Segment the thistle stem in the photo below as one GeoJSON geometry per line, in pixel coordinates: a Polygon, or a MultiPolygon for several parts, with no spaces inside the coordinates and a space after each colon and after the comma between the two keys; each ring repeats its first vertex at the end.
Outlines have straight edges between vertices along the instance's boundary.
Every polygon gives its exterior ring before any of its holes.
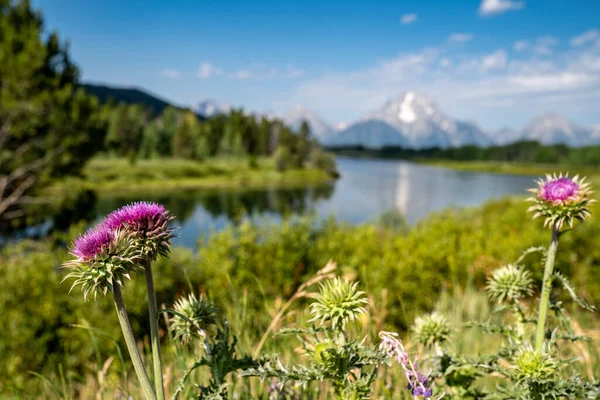
{"type": "Polygon", "coordinates": [[[546,322],[549,305],[549,299],[552,286],[552,278],[554,267],[559,238],[559,231],[553,226],[551,240],[547,255],[542,286],[542,290],[540,300],[540,305],[538,314],[538,318],[536,334],[536,351],[540,353],[543,349],[543,346],[545,334],[545,322],[546,322]]]}
{"type": "Polygon", "coordinates": [[[150,259],[147,259],[145,269],[148,303],[150,326],[151,344],[153,359],[153,363],[154,381],[157,398],[160,400],[164,400],[165,396],[162,369],[162,364],[160,348],[160,340],[158,326],[158,317],[156,297],[151,263],[150,259]]]}
{"type": "Polygon", "coordinates": [[[138,350],[131,326],[128,317],[121,291],[119,284],[115,283],[113,291],[114,301],[116,308],[119,321],[125,339],[126,345],[132,361],[135,371],[145,396],[147,400],[157,400],[153,390],[152,385],[145,370],[142,359],[138,350]]]}

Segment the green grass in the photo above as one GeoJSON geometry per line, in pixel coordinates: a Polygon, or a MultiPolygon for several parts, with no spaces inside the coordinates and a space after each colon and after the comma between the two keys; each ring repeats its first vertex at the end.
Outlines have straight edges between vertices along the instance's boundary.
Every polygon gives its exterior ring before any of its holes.
{"type": "MultiPolygon", "coordinates": [[[[251,167],[247,159],[238,159],[224,158],[201,162],[188,160],[170,159],[139,160],[133,164],[125,159],[94,158],[88,163],[83,171],[86,184],[92,189],[101,192],[122,191],[155,191],[181,189],[233,187],[232,188],[284,187],[303,186],[307,184],[325,183],[334,179],[324,171],[314,168],[290,169],[280,173],[276,170],[272,160],[268,159],[257,159],[255,166],[251,167]]],[[[68,189],[65,185],[59,184],[57,188],[68,189]]]]}
{"type": "Polygon", "coordinates": [[[600,180],[600,168],[591,166],[584,166],[555,164],[521,163],[490,161],[462,161],[440,160],[420,160],[416,162],[428,165],[466,171],[483,172],[523,175],[542,176],[550,172],[569,172],[574,175],[575,174],[583,175],[595,180],[600,180]]]}

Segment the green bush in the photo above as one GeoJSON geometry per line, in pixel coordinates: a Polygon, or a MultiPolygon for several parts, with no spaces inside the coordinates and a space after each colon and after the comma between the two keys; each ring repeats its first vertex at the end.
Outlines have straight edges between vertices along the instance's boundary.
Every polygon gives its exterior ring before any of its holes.
{"type": "MultiPolygon", "coordinates": [[[[331,220],[316,224],[311,218],[285,219],[281,225],[253,225],[246,223],[213,234],[200,244],[197,252],[175,247],[171,259],[158,261],[154,267],[158,304],[171,305],[182,292],[206,293],[226,316],[243,322],[243,343],[256,343],[271,321],[273,307],[294,293],[298,286],[330,260],[337,261],[345,278],[361,281],[361,287],[372,296],[372,304],[386,310],[385,324],[394,329],[406,329],[417,315],[434,308],[440,292],[469,284],[482,287],[487,274],[493,269],[515,259],[524,250],[531,246],[547,245],[547,233],[538,222],[531,223],[525,213],[526,205],[518,199],[493,202],[479,208],[459,211],[450,210],[432,216],[406,232],[372,224],[353,226],[331,220]]],[[[79,293],[68,295],[69,283],[59,283],[66,272],[58,268],[67,257],[66,246],[49,241],[26,241],[0,249],[0,306],[6,323],[0,334],[0,392],[27,385],[28,371],[55,373],[60,363],[65,370],[82,372],[105,361],[114,351],[114,341],[98,335],[96,349],[89,347],[89,331],[71,326],[75,324],[89,324],[121,342],[121,335],[110,298],[99,297],[94,304],[84,303],[79,293]]],[[[600,303],[600,249],[596,244],[600,229],[597,218],[593,218],[561,239],[557,269],[572,277],[572,282],[587,299],[596,304],[600,303]]],[[[144,280],[137,277],[123,291],[136,335],[148,324],[144,280]]],[[[541,280],[542,266],[530,265],[534,279],[541,280]]],[[[72,240],[72,235],[65,234],[59,239],[64,243],[72,240]]]]}

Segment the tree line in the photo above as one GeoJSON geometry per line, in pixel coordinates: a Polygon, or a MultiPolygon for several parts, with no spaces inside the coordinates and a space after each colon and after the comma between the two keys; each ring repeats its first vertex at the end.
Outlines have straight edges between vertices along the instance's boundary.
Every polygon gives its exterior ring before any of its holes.
{"type": "Polygon", "coordinates": [[[206,120],[199,117],[191,110],[182,110],[171,106],[155,117],[144,105],[109,102],[102,107],[101,116],[104,126],[103,151],[108,154],[129,158],[133,163],[137,158],[146,159],[168,157],[201,161],[220,156],[243,157],[275,157],[276,165],[279,170],[312,166],[327,170],[334,170],[333,158],[324,153],[318,142],[311,137],[309,126],[305,121],[297,133],[280,120],[247,114],[241,109],[233,109],[227,114],[218,114],[206,120]]]}
{"type": "Polygon", "coordinates": [[[505,145],[497,145],[486,147],[480,147],[472,145],[442,149],[441,148],[412,149],[393,146],[388,146],[378,149],[372,149],[359,146],[345,146],[329,147],[328,150],[340,155],[378,157],[383,158],[416,160],[421,159],[465,161],[490,161],[578,165],[600,165],[600,146],[590,146],[573,148],[562,144],[546,145],[536,141],[519,141],[505,145]]]}

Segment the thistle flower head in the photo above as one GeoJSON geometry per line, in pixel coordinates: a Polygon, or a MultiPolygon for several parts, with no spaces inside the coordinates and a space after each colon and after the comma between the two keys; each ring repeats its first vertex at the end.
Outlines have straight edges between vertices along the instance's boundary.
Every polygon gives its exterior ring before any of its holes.
{"type": "Polygon", "coordinates": [[[105,294],[109,291],[113,292],[115,284],[123,286],[125,278],[131,279],[131,273],[136,272],[139,268],[140,255],[132,245],[131,240],[122,230],[113,230],[105,226],[101,225],[90,229],[75,240],[70,251],[76,258],[65,263],[63,267],[71,269],[70,273],[66,275],[65,279],[76,278],[70,289],[72,290],[75,286],[81,285],[85,300],[89,293],[94,292],[94,299],[99,291],[105,294]]]}
{"type": "Polygon", "coordinates": [[[532,294],[532,280],[530,272],[523,269],[516,265],[510,264],[493,271],[492,275],[488,280],[486,288],[491,299],[498,302],[518,300],[519,298],[526,297],[532,294]]]}
{"type": "Polygon", "coordinates": [[[175,334],[175,338],[179,338],[183,344],[187,344],[194,337],[205,337],[208,330],[217,323],[216,314],[216,307],[208,300],[201,295],[198,299],[194,294],[190,294],[186,297],[180,298],[174,305],[174,309],[180,315],[175,315],[172,320],[171,328],[175,334]]]}
{"type": "Polygon", "coordinates": [[[530,345],[518,351],[514,360],[514,369],[515,377],[518,382],[522,382],[542,384],[553,381],[558,375],[560,371],[560,367],[556,361],[552,358],[550,354],[545,351],[536,351],[530,345]]]}
{"type": "Polygon", "coordinates": [[[170,247],[170,239],[174,237],[173,230],[168,228],[169,222],[174,218],[164,206],[160,204],[148,202],[135,202],[114,211],[106,217],[102,224],[107,227],[113,229],[122,229],[133,237],[144,253],[152,259],[159,255],[168,255],[170,247]]]}
{"type": "Polygon", "coordinates": [[[111,244],[115,238],[115,231],[103,226],[98,226],[92,228],[74,240],[70,253],[82,260],[88,261],[102,254],[111,244]]]}
{"type": "Polygon", "coordinates": [[[414,339],[416,342],[428,347],[431,347],[437,344],[442,344],[448,340],[451,333],[451,329],[448,321],[446,317],[438,313],[431,313],[433,314],[423,316],[416,318],[413,328],[414,334],[414,339]]]}
{"type": "Polygon", "coordinates": [[[364,292],[357,290],[357,283],[351,283],[347,281],[336,278],[320,285],[320,292],[317,297],[315,302],[311,303],[310,310],[313,317],[311,321],[318,321],[322,324],[328,321],[332,323],[332,329],[343,330],[347,322],[351,320],[355,320],[358,316],[366,312],[365,306],[368,302],[364,296],[364,292]]]}
{"type": "Polygon", "coordinates": [[[585,178],[581,178],[577,175],[571,178],[566,174],[557,175],[547,175],[545,180],[541,179],[537,181],[538,187],[530,190],[535,196],[526,199],[534,204],[528,208],[528,212],[534,212],[533,218],[544,217],[544,225],[559,230],[566,224],[572,227],[575,219],[582,221],[590,215],[588,207],[594,200],[589,197],[592,192],[588,183],[585,182],[585,178]]]}

